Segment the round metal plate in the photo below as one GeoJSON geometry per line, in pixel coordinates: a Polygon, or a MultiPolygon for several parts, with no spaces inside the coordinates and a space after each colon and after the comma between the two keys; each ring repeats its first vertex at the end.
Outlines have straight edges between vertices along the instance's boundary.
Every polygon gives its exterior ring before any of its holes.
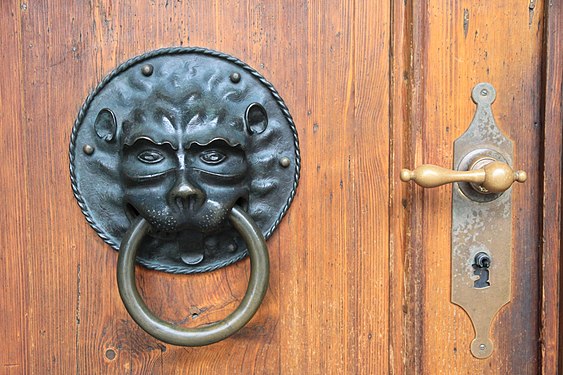
{"type": "MultiPolygon", "coordinates": [[[[504,155],[493,149],[485,148],[474,150],[463,157],[456,170],[463,171],[469,171],[476,161],[485,158],[502,162],[508,164],[508,162],[504,155]]],[[[470,199],[477,202],[490,202],[495,200],[500,197],[503,193],[482,193],[476,190],[479,189],[472,184],[464,182],[456,183],[456,184],[464,195],[470,199]]]]}
{"type": "MultiPolygon", "coordinates": [[[[207,97],[199,106],[213,105],[213,111],[217,116],[202,134],[193,136],[190,144],[204,145],[217,139],[226,138],[220,121],[222,114],[248,107],[257,102],[267,112],[267,125],[266,129],[248,130],[253,136],[243,145],[248,169],[248,202],[243,202],[247,211],[261,229],[266,238],[270,237],[292,202],[299,178],[300,162],[298,139],[294,122],[285,104],[273,86],[254,69],[234,57],[208,49],[178,47],[152,51],[128,60],[106,76],[88,97],[80,110],[72,131],[70,146],[70,170],[73,192],[88,222],[104,241],[118,251],[122,237],[130,226],[131,211],[124,203],[125,192],[120,167],[123,150],[119,137],[124,137],[118,128],[114,135],[105,133],[104,127],[97,125],[107,117],[114,116],[113,121],[122,127],[126,118],[130,118],[135,110],[151,104],[154,99],[165,97],[168,89],[183,92],[195,89],[186,102],[178,101],[177,106],[192,105],[201,98],[207,97]],[[213,125],[217,132],[216,139],[209,127],[213,125]],[[211,95],[222,100],[210,100],[211,95]]],[[[210,233],[187,233],[170,237],[154,235],[149,236],[138,253],[138,262],[149,268],[174,273],[190,273],[210,271],[233,263],[247,256],[246,245],[235,230],[226,221],[221,230],[210,233]]]]}

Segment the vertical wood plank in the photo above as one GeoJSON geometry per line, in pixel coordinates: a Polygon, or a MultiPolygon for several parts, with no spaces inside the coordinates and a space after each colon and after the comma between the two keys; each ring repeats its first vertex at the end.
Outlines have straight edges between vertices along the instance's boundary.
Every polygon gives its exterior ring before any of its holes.
{"type": "Polygon", "coordinates": [[[413,118],[421,113],[412,109],[421,107],[417,101],[416,89],[422,90],[421,86],[417,84],[421,66],[416,64],[417,55],[413,52],[413,36],[422,34],[412,32],[418,29],[425,18],[419,17],[413,19],[414,4],[401,1],[392,1],[391,5],[390,86],[390,140],[389,185],[390,193],[389,218],[390,222],[389,249],[389,370],[390,374],[407,374],[415,371],[417,359],[422,348],[420,341],[422,336],[416,323],[417,299],[419,283],[415,282],[419,273],[415,270],[418,263],[417,252],[412,252],[415,239],[419,238],[416,225],[412,225],[420,215],[420,210],[416,209],[417,200],[413,197],[413,188],[399,181],[400,170],[407,166],[414,165],[416,136],[413,124],[419,124],[413,118]]]}
{"type": "Polygon", "coordinates": [[[356,327],[353,338],[349,335],[349,351],[357,351],[357,358],[349,358],[355,363],[345,372],[365,374],[389,374],[389,362],[390,312],[390,276],[389,229],[391,221],[389,217],[390,186],[388,182],[391,175],[390,148],[390,34],[391,24],[390,3],[356,1],[353,20],[354,34],[354,69],[351,86],[354,103],[353,121],[354,141],[353,153],[349,156],[352,167],[350,178],[352,190],[348,198],[354,204],[351,216],[346,219],[354,241],[346,246],[349,258],[346,278],[350,280],[349,292],[357,293],[355,305],[348,308],[350,327],[356,327]]]}
{"type": "MultiPolygon", "coordinates": [[[[427,65],[424,61],[425,55],[424,42],[427,34],[426,30],[428,23],[425,3],[418,1],[404,3],[400,7],[395,5],[394,18],[395,32],[402,33],[396,38],[393,63],[396,68],[402,68],[403,88],[399,85],[394,86],[405,96],[394,98],[393,109],[393,120],[394,160],[401,160],[402,164],[398,166],[394,163],[394,181],[389,184],[399,184],[400,168],[421,164],[424,147],[423,128],[425,112],[425,101],[427,65]],[[397,104],[405,112],[397,119],[397,104]]],[[[396,345],[402,355],[402,368],[397,367],[397,373],[423,373],[425,369],[423,358],[426,330],[422,317],[425,309],[424,282],[425,258],[422,250],[424,237],[423,224],[424,212],[423,191],[411,185],[406,188],[394,188],[394,208],[398,199],[397,194],[401,194],[400,199],[406,218],[400,214],[393,223],[395,238],[404,238],[401,248],[397,251],[403,266],[396,266],[397,260],[393,263],[396,273],[390,281],[400,280],[398,285],[404,284],[403,290],[392,287],[397,298],[402,298],[402,310],[404,315],[399,315],[401,330],[395,334],[401,336],[401,341],[395,340],[396,345]]],[[[396,309],[392,315],[397,321],[396,309]]]]}
{"type": "Polygon", "coordinates": [[[287,61],[292,68],[285,72],[281,68],[277,74],[281,74],[280,83],[286,86],[287,94],[283,94],[298,128],[302,161],[301,178],[295,200],[282,223],[276,236],[279,243],[279,326],[279,348],[280,373],[301,373],[315,364],[308,355],[308,348],[312,334],[308,328],[311,322],[307,313],[311,300],[307,294],[310,286],[307,268],[310,267],[309,256],[315,249],[307,245],[308,239],[316,229],[306,227],[303,215],[309,212],[312,203],[305,192],[307,186],[312,184],[311,175],[311,162],[308,156],[308,147],[312,142],[311,107],[307,104],[308,98],[307,88],[309,80],[308,60],[310,55],[307,46],[309,8],[307,1],[300,1],[291,6],[286,2],[285,11],[278,15],[289,27],[282,27],[277,37],[287,49],[284,53],[276,55],[276,60],[287,61]]]}
{"type": "Polygon", "coordinates": [[[356,295],[350,290],[346,273],[348,265],[347,249],[349,244],[353,247],[348,219],[353,222],[349,197],[351,186],[348,182],[350,147],[353,141],[353,131],[350,117],[353,113],[353,100],[349,78],[353,71],[351,64],[353,43],[352,24],[347,21],[353,17],[353,2],[344,0],[334,2],[330,8],[318,2],[309,3],[307,37],[308,62],[307,68],[306,106],[311,115],[307,118],[303,148],[303,171],[309,171],[304,174],[301,189],[302,197],[317,197],[308,203],[307,212],[293,212],[301,218],[293,224],[307,231],[307,237],[301,239],[301,245],[306,248],[307,260],[303,268],[295,270],[295,278],[305,274],[306,290],[292,303],[297,304],[307,301],[304,314],[307,318],[305,327],[307,340],[305,352],[298,355],[307,358],[308,366],[300,368],[301,372],[314,371],[319,373],[336,372],[344,373],[349,366],[348,357],[350,353],[347,340],[348,329],[355,331],[355,327],[349,325],[346,308],[356,295]]]}
{"type": "Polygon", "coordinates": [[[26,280],[28,293],[26,309],[28,320],[29,373],[54,372],[64,368],[74,372],[78,367],[78,326],[80,322],[80,281],[79,268],[81,251],[76,251],[75,235],[85,233],[85,227],[74,213],[75,205],[68,182],[68,160],[66,156],[68,147],[69,125],[73,123],[74,110],[68,108],[81,82],[65,79],[78,73],[81,47],[79,38],[74,39],[71,29],[76,26],[71,18],[53,9],[53,4],[26,1],[20,3],[22,32],[21,41],[22,46],[23,88],[22,98],[25,114],[21,127],[25,157],[25,172],[29,177],[24,198],[29,208],[26,223],[30,230],[25,250],[28,272],[26,280]]]}
{"type": "Polygon", "coordinates": [[[388,45],[388,8],[341,1],[330,6],[309,3],[307,28],[308,42],[306,49],[308,55],[306,108],[297,106],[297,110],[306,109],[306,127],[300,130],[303,158],[303,176],[297,199],[292,208],[287,223],[292,228],[289,248],[299,249],[293,255],[282,258],[282,278],[291,284],[282,286],[282,328],[282,368],[289,373],[355,373],[386,372],[387,342],[387,295],[386,291],[387,225],[380,220],[382,210],[386,216],[387,191],[374,181],[387,180],[388,147],[387,142],[388,95],[386,91],[388,55],[383,53],[388,45]],[[356,20],[357,24],[351,25],[349,19],[356,20]]]}
{"type": "Polygon", "coordinates": [[[492,82],[497,91],[497,99],[492,108],[500,128],[515,142],[515,167],[531,171],[529,182],[513,189],[513,213],[514,221],[512,302],[501,311],[493,323],[492,334],[496,349],[488,360],[477,360],[470,355],[469,345],[473,337],[473,329],[467,315],[459,308],[450,303],[450,286],[451,186],[423,190],[414,186],[422,195],[414,197],[422,214],[422,228],[414,230],[422,240],[414,240],[413,251],[421,252],[420,274],[415,281],[423,294],[418,297],[417,318],[422,328],[421,363],[415,363],[416,372],[451,373],[493,373],[536,372],[539,365],[537,342],[539,335],[538,312],[539,300],[539,260],[538,253],[539,223],[537,211],[541,201],[538,192],[539,178],[535,171],[539,170],[540,114],[538,99],[541,95],[542,3],[497,4],[472,1],[454,1],[432,2],[421,1],[414,5],[414,14],[424,19],[424,26],[413,34],[415,56],[420,56],[421,79],[416,83],[421,100],[413,100],[414,110],[420,114],[414,117],[421,123],[412,123],[412,134],[420,135],[423,140],[421,157],[416,156],[413,165],[428,163],[451,167],[453,141],[464,132],[473,115],[475,107],[470,98],[471,88],[480,81],[492,82]]]}
{"type": "Polygon", "coordinates": [[[543,66],[543,83],[542,92],[544,99],[542,103],[543,111],[543,170],[541,195],[543,199],[542,232],[542,280],[541,301],[542,305],[541,318],[541,344],[542,374],[552,374],[560,372],[563,365],[563,356],[560,349],[563,332],[560,322],[561,313],[561,296],[562,284],[561,273],[562,259],[560,255],[562,230],[561,212],[563,166],[562,162],[563,142],[562,138],[563,128],[563,57],[563,41],[560,33],[563,28],[563,7],[560,1],[547,1],[544,8],[545,20],[543,66]]]}
{"type": "Polygon", "coordinates": [[[3,47],[0,51],[0,61],[5,73],[0,84],[0,137],[2,144],[0,151],[0,159],[2,163],[0,167],[0,204],[3,208],[0,213],[0,221],[3,227],[0,237],[0,313],[2,320],[0,327],[0,336],[7,345],[2,345],[0,352],[0,372],[4,374],[18,374],[27,372],[28,350],[26,309],[27,287],[25,280],[27,279],[26,247],[28,232],[26,221],[28,209],[22,193],[27,190],[27,176],[25,166],[25,157],[23,147],[21,125],[23,115],[22,86],[20,3],[16,1],[0,2],[0,43],[3,47]]]}

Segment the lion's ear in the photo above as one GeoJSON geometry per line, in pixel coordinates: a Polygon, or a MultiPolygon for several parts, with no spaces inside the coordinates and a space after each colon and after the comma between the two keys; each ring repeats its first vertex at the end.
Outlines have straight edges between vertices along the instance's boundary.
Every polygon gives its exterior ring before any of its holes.
{"type": "Polygon", "coordinates": [[[110,109],[104,108],[98,114],[95,121],[94,126],[96,133],[99,137],[107,142],[111,142],[115,137],[117,129],[117,123],[115,115],[110,109]]]}
{"type": "Polygon", "coordinates": [[[266,130],[268,123],[268,117],[265,108],[261,104],[257,103],[252,103],[247,107],[245,115],[245,122],[247,131],[251,134],[258,134],[262,133],[266,130]]]}

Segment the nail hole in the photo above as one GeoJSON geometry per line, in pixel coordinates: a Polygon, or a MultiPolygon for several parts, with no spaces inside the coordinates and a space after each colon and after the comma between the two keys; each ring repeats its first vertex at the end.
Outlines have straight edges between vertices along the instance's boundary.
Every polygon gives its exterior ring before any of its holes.
{"type": "Polygon", "coordinates": [[[108,349],[107,351],[106,349],[105,355],[108,360],[114,360],[116,356],[116,352],[112,349],[108,349]]]}

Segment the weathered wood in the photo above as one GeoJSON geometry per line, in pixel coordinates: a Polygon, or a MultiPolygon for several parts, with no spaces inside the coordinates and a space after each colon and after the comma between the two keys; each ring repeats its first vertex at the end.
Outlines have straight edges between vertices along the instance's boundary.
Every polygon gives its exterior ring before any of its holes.
{"type": "Polygon", "coordinates": [[[0,82],[0,139],[2,143],[0,150],[0,158],[2,162],[0,168],[0,203],[2,208],[0,212],[0,222],[3,228],[0,237],[0,313],[2,317],[0,325],[0,336],[3,344],[0,344],[0,372],[6,374],[20,374],[28,371],[27,362],[29,347],[29,342],[26,337],[26,321],[28,288],[24,277],[27,273],[26,253],[20,249],[27,249],[28,228],[24,219],[28,216],[28,206],[25,196],[28,178],[24,168],[22,133],[20,127],[24,114],[22,101],[21,40],[20,9],[3,2],[0,5],[2,17],[0,24],[0,58],[4,71],[3,77],[0,82]]]}
{"type": "MultiPolygon", "coordinates": [[[[111,1],[67,2],[63,13],[56,2],[2,2],[2,26],[6,40],[5,64],[15,71],[2,86],[2,102],[14,110],[3,112],[3,139],[15,147],[4,151],[11,162],[3,172],[9,192],[4,199],[20,208],[6,213],[1,223],[15,227],[2,239],[3,248],[15,250],[6,253],[6,299],[11,306],[4,329],[13,341],[15,349],[3,350],[2,365],[17,365],[31,373],[59,372],[102,373],[279,373],[387,373],[388,341],[388,220],[381,220],[388,212],[389,118],[389,5],[343,1],[326,5],[296,1],[280,3],[247,1],[160,1],[121,3],[111,1]],[[200,45],[234,54],[259,70],[274,83],[287,102],[299,128],[303,153],[303,177],[296,201],[277,233],[268,241],[272,264],[271,285],[263,305],[249,325],[232,338],[208,347],[187,349],[161,344],[140,330],[127,315],[118,296],[115,280],[116,253],[109,249],[88,226],[74,201],[68,179],[67,147],[73,120],[88,91],[118,63],[147,50],[171,45],[200,45]],[[18,123],[17,131],[4,123],[18,123]]],[[[138,268],[138,284],[149,306],[164,318],[192,327],[221,318],[234,308],[245,292],[249,269],[246,261],[206,275],[171,276],[138,268]]]]}
{"type": "Polygon", "coordinates": [[[538,209],[542,203],[537,187],[540,180],[538,175],[541,128],[540,106],[541,82],[542,3],[534,2],[534,10],[528,3],[510,4],[473,1],[420,1],[413,4],[414,12],[419,18],[414,21],[413,49],[414,69],[413,76],[414,96],[412,101],[413,121],[410,126],[414,147],[413,166],[428,163],[448,167],[452,165],[453,141],[465,131],[474,114],[475,107],[470,98],[471,89],[478,81],[492,82],[498,93],[493,109],[498,125],[515,143],[515,166],[531,172],[528,182],[513,189],[513,214],[514,218],[512,302],[501,311],[493,323],[492,334],[496,350],[488,360],[476,360],[468,348],[474,335],[470,320],[462,309],[450,303],[451,235],[451,185],[428,190],[413,186],[413,210],[422,210],[422,221],[413,222],[411,229],[416,238],[411,238],[413,265],[417,270],[412,285],[420,287],[420,294],[416,297],[415,312],[422,342],[414,354],[422,357],[414,363],[415,373],[532,373],[538,371],[540,363],[537,344],[539,333],[539,267],[538,246],[539,230],[538,209]]]}
{"type": "Polygon", "coordinates": [[[544,50],[543,59],[543,80],[542,95],[544,99],[541,104],[543,111],[542,127],[543,131],[543,169],[541,196],[543,196],[541,257],[542,261],[541,320],[541,342],[542,374],[549,374],[560,373],[563,366],[563,356],[560,349],[563,336],[560,320],[563,316],[561,294],[563,280],[560,275],[562,259],[560,255],[561,247],[562,225],[561,217],[562,213],[562,159],[563,141],[562,137],[563,129],[563,39],[561,35],[563,28],[563,7],[560,1],[547,1],[544,8],[545,20],[544,50]]]}
{"type": "Polygon", "coordinates": [[[421,191],[401,182],[399,176],[402,168],[413,165],[422,152],[420,128],[423,86],[421,85],[420,52],[413,49],[414,44],[419,45],[425,18],[419,3],[414,2],[392,1],[392,40],[390,52],[392,67],[390,79],[391,100],[390,105],[390,169],[389,173],[390,199],[389,285],[390,345],[389,372],[395,374],[409,374],[421,368],[423,328],[418,317],[422,307],[421,284],[417,282],[423,253],[414,249],[420,248],[422,207],[418,207],[421,191]]]}
{"type": "MultiPolygon", "coordinates": [[[[1,198],[4,209],[0,215],[0,313],[0,373],[279,374],[535,373],[542,367],[545,374],[556,371],[558,295],[557,280],[560,213],[549,211],[547,202],[561,201],[560,157],[540,159],[541,144],[551,154],[561,150],[560,118],[561,78],[560,37],[555,32],[561,25],[553,4],[546,5],[546,53],[542,55],[544,3],[509,4],[473,1],[337,1],[165,0],[118,2],[109,0],[79,1],[14,1],[0,1],[0,61],[6,72],[0,81],[1,198]],[[264,74],[284,97],[298,126],[303,160],[302,177],[294,204],[268,244],[271,257],[271,284],[263,304],[249,325],[226,341],[202,348],[179,348],[158,342],[135,325],[122,306],[115,280],[117,254],[101,241],[85,221],[72,196],[68,174],[67,144],[74,119],[87,93],[116,65],[144,51],[172,45],[204,46],[236,55],[264,74]],[[513,299],[494,322],[495,355],[484,362],[474,359],[468,350],[474,332],[464,311],[450,303],[450,186],[427,190],[398,182],[400,168],[427,163],[450,166],[453,142],[468,126],[475,108],[470,99],[471,86],[480,81],[492,82],[498,93],[493,109],[500,127],[516,142],[515,166],[529,171],[530,181],[513,189],[514,230],[513,299]],[[544,226],[540,228],[541,180],[544,184],[544,226]],[[542,259],[538,252],[542,230],[545,240],[542,259]],[[541,83],[542,56],[548,72],[541,83]],[[545,95],[546,112],[542,113],[541,95],[545,95]],[[554,174],[538,175],[542,167],[554,174]]],[[[234,309],[244,294],[249,274],[248,260],[205,275],[177,276],[137,268],[137,283],[148,305],[161,317],[190,327],[221,319],[234,309]]]]}

